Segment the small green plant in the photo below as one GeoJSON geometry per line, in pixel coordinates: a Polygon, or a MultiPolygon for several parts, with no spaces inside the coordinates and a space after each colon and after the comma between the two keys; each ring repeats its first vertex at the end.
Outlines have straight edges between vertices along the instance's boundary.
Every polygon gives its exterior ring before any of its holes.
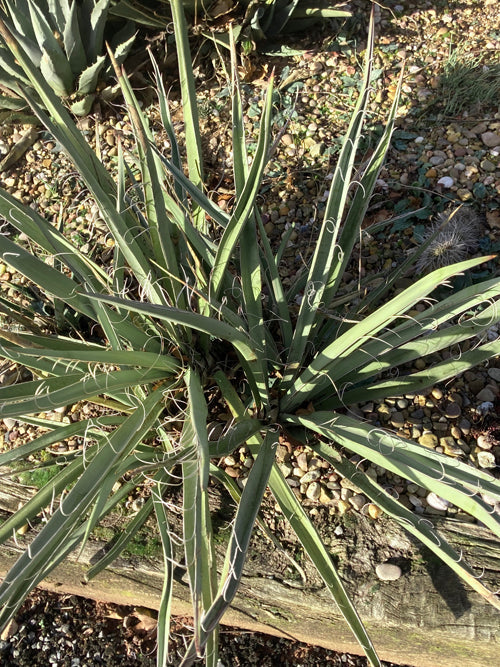
{"type": "MultiPolygon", "coordinates": [[[[65,100],[76,115],[87,115],[99,89],[103,93],[103,85],[112,71],[111,62],[107,60],[104,45],[104,34],[108,18],[110,0],[61,0],[56,2],[49,0],[3,0],[4,11],[0,10],[0,16],[27,53],[56,94],[65,100]]],[[[26,102],[17,85],[31,87],[29,79],[0,38],[0,108],[19,109],[26,106],[26,102]]],[[[111,41],[115,60],[120,63],[125,59],[135,38],[133,23],[128,23],[114,35],[111,41]]]]}
{"type": "Polygon", "coordinates": [[[412,533],[488,601],[500,609],[499,600],[429,522],[407,509],[348,459],[353,453],[443,497],[500,535],[500,520],[480,494],[500,499],[500,483],[489,474],[349,415],[346,409],[354,403],[415,392],[452,377],[500,353],[500,343],[479,338],[500,320],[500,282],[497,278],[450,294],[430,306],[425,300],[440,284],[490,258],[474,258],[430,272],[402,293],[392,290],[405,265],[381,285],[339,297],[343,279],[391,138],[397,107],[397,95],[383,134],[363,173],[353,184],[355,161],[369,99],[373,41],[371,28],[360,95],[339,155],[314,256],[286,290],[278,271],[287,240],[273,253],[256,203],[271,143],[273,100],[272,77],[263,102],[260,128],[253,160],[248,162],[235,52],[232,48],[232,149],[235,203],[227,213],[205,195],[194,80],[181,1],[171,0],[182,91],[187,165],[182,163],[161,78],[154,62],[159,110],[172,149],[168,157],[159,152],[147,120],[122,70],[116,69],[136,138],[135,155],[118,145],[118,175],[113,180],[27,54],[0,22],[2,36],[50,114],[26,91],[32,110],[65,150],[95,200],[115,242],[110,266],[103,266],[81,253],[56,226],[0,189],[0,214],[30,241],[29,251],[6,233],[0,236],[0,258],[33,285],[51,318],[39,319],[30,309],[5,296],[0,302],[13,327],[4,327],[0,354],[32,371],[32,380],[0,388],[0,418],[13,418],[45,429],[38,438],[0,455],[0,466],[12,465],[67,438],[79,438],[84,447],[58,457],[59,473],[0,527],[1,542],[59,497],[51,516],[0,585],[0,626],[8,622],[31,589],[87,538],[101,520],[140,484],[152,492],[87,576],[92,577],[120,554],[151,514],[155,515],[163,551],[165,575],[158,625],[158,665],[167,665],[174,562],[184,561],[193,604],[194,636],[181,665],[190,665],[202,654],[207,665],[216,667],[218,626],[239,587],[254,525],[267,488],[313,562],[373,666],[382,665],[348,595],[331,556],[274,458],[280,437],[294,446],[305,442],[339,474],[354,483],[377,506],[412,533]],[[216,557],[209,497],[211,478],[223,483],[236,506],[223,564],[216,557]],[[254,460],[243,489],[213,462],[244,446],[254,460]],[[48,420],[41,413],[82,402],[107,409],[67,425],[48,420]],[[479,341],[461,354],[416,372],[405,371],[409,363],[476,336],[479,341]],[[170,510],[182,504],[182,557],[171,529],[170,510]],[[56,313],[72,314],[61,331],[56,313]],[[417,304],[427,304],[422,313],[413,310],[417,304]],[[80,331],[93,332],[86,341],[80,331]]]}

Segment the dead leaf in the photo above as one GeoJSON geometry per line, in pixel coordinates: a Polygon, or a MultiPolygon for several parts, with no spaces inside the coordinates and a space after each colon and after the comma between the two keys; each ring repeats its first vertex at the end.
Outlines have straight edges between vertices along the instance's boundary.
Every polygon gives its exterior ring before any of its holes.
{"type": "Polygon", "coordinates": [[[488,224],[491,229],[500,229],[500,210],[492,210],[494,211],[489,211],[486,213],[486,217],[488,224]]]}

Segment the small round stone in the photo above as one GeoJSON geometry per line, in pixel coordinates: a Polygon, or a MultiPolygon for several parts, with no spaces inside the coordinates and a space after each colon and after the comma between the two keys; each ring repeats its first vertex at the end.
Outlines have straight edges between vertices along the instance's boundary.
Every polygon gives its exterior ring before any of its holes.
{"type": "Polygon", "coordinates": [[[443,449],[444,453],[450,456],[461,456],[463,453],[460,447],[456,443],[453,437],[448,436],[440,438],[440,445],[443,449]]]}
{"type": "Polygon", "coordinates": [[[429,506],[435,509],[444,511],[447,510],[450,504],[448,500],[442,498],[433,492],[432,492],[427,495],[426,499],[429,506]]]}
{"type": "Polygon", "coordinates": [[[371,502],[368,506],[368,512],[369,516],[373,519],[377,519],[381,516],[382,512],[382,510],[376,505],[372,503],[371,502]]]}
{"type": "Polygon", "coordinates": [[[477,441],[477,446],[484,450],[489,450],[492,448],[493,444],[492,439],[487,436],[488,435],[482,434],[478,436],[477,441]]]}
{"type": "Polygon", "coordinates": [[[481,468],[486,469],[496,468],[495,455],[491,451],[483,450],[479,452],[478,451],[477,456],[478,464],[481,468]]]}
{"type": "Polygon", "coordinates": [[[319,479],[320,475],[321,477],[321,472],[316,469],[312,469],[314,470],[310,470],[301,477],[301,483],[308,484],[306,483],[314,482],[319,479]]]}
{"type": "Polygon", "coordinates": [[[378,578],[383,581],[394,581],[400,578],[402,574],[401,568],[399,566],[389,563],[383,563],[377,565],[375,570],[378,578]]]}
{"type": "Polygon", "coordinates": [[[367,500],[365,496],[361,494],[356,494],[350,498],[349,499],[350,504],[357,510],[360,511],[365,504],[366,504],[366,500],[367,500]]]}
{"type": "Polygon", "coordinates": [[[391,414],[391,416],[390,421],[393,427],[396,428],[401,428],[404,426],[405,420],[404,415],[400,412],[397,411],[391,414]]]}
{"type": "Polygon", "coordinates": [[[500,382],[500,368],[493,367],[488,369],[488,376],[497,382],[500,382]]]}
{"type": "Polygon", "coordinates": [[[449,176],[444,176],[439,179],[437,183],[445,188],[451,188],[454,184],[454,179],[449,176]]]}
{"type": "Polygon", "coordinates": [[[482,134],[481,133],[481,138],[484,144],[488,147],[492,148],[500,145],[500,134],[490,131],[488,131],[482,134]]]}
{"type": "Polygon", "coordinates": [[[456,403],[455,402],[451,402],[446,406],[445,411],[445,416],[448,418],[453,419],[458,418],[461,414],[461,410],[460,406],[456,403]]]}
{"type": "Polygon", "coordinates": [[[494,402],[496,397],[492,390],[487,387],[486,387],[477,393],[476,397],[479,401],[484,402],[494,402]]]}
{"type": "Polygon", "coordinates": [[[321,493],[321,487],[319,483],[317,482],[313,482],[308,485],[306,492],[306,496],[311,500],[317,500],[319,497],[321,493]]]}
{"type": "Polygon", "coordinates": [[[306,452],[301,452],[296,456],[297,466],[305,472],[309,471],[308,470],[308,465],[307,456],[306,452]]]}
{"type": "Polygon", "coordinates": [[[434,449],[438,444],[438,438],[435,434],[428,432],[430,433],[425,433],[420,437],[418,439],[419,444],[427,448],[434,449]]]}

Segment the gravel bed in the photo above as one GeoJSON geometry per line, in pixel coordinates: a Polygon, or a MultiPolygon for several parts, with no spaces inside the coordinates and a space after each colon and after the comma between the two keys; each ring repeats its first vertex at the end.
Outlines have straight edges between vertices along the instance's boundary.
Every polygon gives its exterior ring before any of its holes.
{"type": "MultiPolygon", "coordinates": [[[[392,146],[367,217],[367,227],[403,214],[408,217],[377,232],[365,232],[343,284],[344,293],[357,289],[360,278],[395,268],[434,230],[435,219],[462,204],[448,237],[438,237],[417,265],[423,273],[437,264],[500,250],[500,109],[480,100],[451,118],[440,103],[441,85],[450,51],[462,40],[469,44],[469,53],[486,54],[484,67],[499,63],[500,21],[493,3],[488,1],[479,15],[472,0],[455,9],[452,3],[389,3],[387,10],[376,9],[375,88],[371,123],[374,134],[391,105],[397,73],[406,59],[403,93],[392,146]]],[[[282,102],[275,129],[286,129],[269,164],[262,194],[262,210],[268,236],[278,244],[294,224],[280,270],[286,288],[312,253],[319,223],[323,216],[338,143],[355,102],[366,23],[366,2],[353,2],[355,17],[343,37],[321,36],[322,48],[313,50],[310,36],[302,40],[303,55],[281,60],[276,82],[282,102]]],[[[353,413],[434,450],[470,462],[497,475],[500,458],[499,388],[500,360],[467,372],[453,382],[433,387],[423,393],[352,406],[353,413]]],[[[0,172],[0,182],[8,191],[56,221],[62,215],[68,234],[86,252],[105,263],[113,243],[93,201],[54,141],[28,127],[2,128],[5,153],[20,140],[32,145],[15,165],[0,172]]],[[[332,514],[359,510],[376,519],[380,512],[351,483],[338,477],[326,463],[318,461],[307,448],[286,448],[285,442],[279,453],[282,470],[295,493],[311,508],[327,504],[332,514]]],[[[224,80],[213,86],[213,73],[199,67],[201,122],[207,153],[207,181],[214,184],[213,196],[222,207],[230,206],[232,193],[223,171],[230,168],[228,98],[224,80]]],[[[131,124],[117,106],[79,121],[82,130],[113,171],[118,139],[131,145],[131,124]]],[[[367,473],[418,514],[458,516],[457,509],[419,487],[375,466],[359,463],[367,473]]],[[[245,120],[250,137],[258,127],[261,79],[243,87],[247,104],[245,120]]],[[[221,464],[242,486],[252,463],[246,448],[222,460],[221,464]]],[[[8,420],[0,425],[0,435],[8,446],[15,446],[34,436],[32,429],[8,420]]],[[[0,263],[0,289],[12,295],[25,280],[0,263]]],[[[70,423],[88,408],[79,405],[44,415],[49,418],[70,423]]],[[[418,359],[408,371],[420,371],[451,353],[446,351],[432,359],[418,359]]],[[[19,369],[0,368],[1,383],[14,381],[19,369]]],[[[499,275],[499,264],[496,260],[480,267],[484,275],[499,275]]],[[[172,100],[174,123],[182,130],[176,96],[172,100]]],[[[76,440],[60,445],[58,452],[81,446],[76,440]]],[[[485,334],[490,341],[500,336],[496,325],[485,334]]],[[[411,284],[413,276],[398,280],[396,290],[411,284]]],[[[159,146],[167,146],[167,139],[159,132],[159,146]]],[[[149,113],[154,124],[158,118],[154,106],[149,113]]],[[[493,511],[500,511],[500,504],[491,501],[493,511]]],[[[174,84],[176,78],[167,73],[167,81],[174,84]]],[[[414,312],[424,309],[426,304],[418,304],[414,312]]]]}
{"type": "MultiPolygon", "coordinates": [[[[382,223],[394,216],[407,216],[376,231],[366,231],[346,277],[344,291],[356,289],[359,278],[395,268],[420,245],[440,214],[462,205],[463,224],[454,227],[465,257],[500,252],[500,106],[487,97],[488,86],[478,87],[473,100],[466,98],[471,79],[464,85],[450,53],[468,53],[462,64],[477,81],[500,66],[500,19],[495,1],[465,0],[461,3],[400,0],[376,9],[377,32],[370,128],[376,137],[389,109],[402,63],[406,60],[402,97],[394,139],[366,220],[366,226],[382,223]]],[[[276,245],[294,224],[281,271],[286,286],[312,253],[319,223],[322,219],[339,141],[356,98],[368,2],[351,2],[356,13],[344,37],[321,32],[321,49],[308,37],[299,42],[305,53],[278,61],[277,80],[282,109],[275,130],[285,129],[268,168],[261,199],[266,231],[276,245]]],[[[500,468],[500,359],[426,391],[353,406],[353,413],[452,458],[468,461],[498,477],[500,468]]],[[[33,132],[32,126],[0,127],[0,185],[56,222],[61,214],[70,237],[86,252],[105,263],[113,243],[92,200],[57,145],[46,134],[33,132]],[[15,146],[24,155],[12,162],[15,146]]],[[[327,506],[332,516],[359,511],[377,520],[381,512],[352,484],[340,478],[306,447],[291,449],[283,440],[277,458],[290,486],[313,515],[319,506],[327,506]]],[[[233,193],[224,174],[232,167],[227,150],[229,125],[223,81],[215,86],[210,72],[200,68],[201,124],[207,140],[209,185],[220,207],[230,207],[233,193]]],[[[426,490],[376,466],[358,461],[359,466],[417,514],[465,518],[456,508],[426,490]]],[[[126,116],[115,106],[80,121],[81,128],[112,170],[119,136],[126,146],[132,129],[126,116]]],[[[244,85],[247,129],[251,135],[257,129],[262,79],[244,85]]],[[[16,446],[35,436],[33,430],[12,420],[0,423],[0,446],[16,446]]],[[[417,266],[421,273],[431,269],[438,255],[451,260],[457,238],[439,238],[417,266]]],[[[244,448],[220,462],[241,486],[253,462],[244,448]]],[[[300,658],[301,662],[266,662],[262,656],[252,662],[238,663],[234,655],[227,664],[311,664],[362,665],[350,658],[300,658]]],[[[0,292],[17,295],[23,279],[0,262],[0,292]]],[[[0,646],[5,656],[31,633],[26,621],[18,622],[21,629],[0,646]]],[[[78,418],[83,405],[50,413],[46,417],[69,422],[78,418]]],[[[78,653],[78,662],[55,661],[51,664],[86,665],[115,664],[78,653]]],[[[20,369],[0,366],[0,384],[15,382],[20,369]]],[[[498,259],[481,266],[484,276],[500,275],[498,259]]],[[[410,370],[423,370],[445,356],[417,360],[410,370]]],[[[80,627],[69,640],[74,648],[87,635],[80,627]]],[[[359,170],[370,153],[372,140],[367,136],[359,170]]],[[[499,337],[499,327],[493,327],[485,334],[491,341],[499,337]]],[[[179,128],[178,102],[172,99],[173,117],[179,128]]],[[[39,594],[45,617],[50,606],[45,595],[39,594]]],[[[484,495],[494,511],[500,513],[500,504],[484,495]]],[[[414,277],[399,280],[397,289],[408,286],[414,277]]],[[[96,640],[97,627],[89,622],[89,636],[96,640]]],[[[77,441],[61,445],[68,450],[80,446],[77,441]]],[[[72,602],[81,612],[89,602],[72,602]]],[[[24,665],[10,653],[11,665],[24,665]]],[[[245,635],[229,644],[242,646],[245,635]]],[[[398,575],[380,571],[380,579],[398,575]]]]}
{"type": "MultiPolygon", "coordinates": [[[[35,591],[16,618],[16,622],[0,640],[0,662],[5,667],[156,667],[156,622],[153,613],[146,609],[104,604],[72,595],[62,596],[44,591],[35,591]]],[[[368,667],[364,657],[339,653],[289,640],[222,626],[220,634],[220,656],[219,667],[247,667],[251,665],[295,667],[326,665],[330,667],[368,667]]],[[[172,665],[178,665],[191,631],[189,619],[177,618],[173,622],[169,648],[172,665]]],[[[384,667],[411,667],[394,665],[386,662],[384,667]]]]}

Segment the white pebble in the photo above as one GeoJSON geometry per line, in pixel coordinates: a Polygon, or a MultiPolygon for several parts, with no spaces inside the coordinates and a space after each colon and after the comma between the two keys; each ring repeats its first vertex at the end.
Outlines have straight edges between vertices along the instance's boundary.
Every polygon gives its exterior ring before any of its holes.
{"type": "Polygon", "coordinates": [[[389,563],[384,563],[376,565],[376,574],[378,578],[384,581],[394,581],[400,578],[402,574],[401,568],[399,566],[389,563]]]}
{"type": "Polygon", "coordinates": [[[493,444],[492,440],[486,435],[482,434],[478,436],[477,441],[477,446],[484,450],[488,450],[492,448],[493,444]]]}
{"type": "Polygon", "coordinates": [[[439,184],[446,188],[450,188],[452,187],[454,183],[454,179],[448,176],[444,176],[438,180],[438,184],[439,184]]]}
{"type": "Polygon", "coordinates": [[[478,452],[477,457],[478,463],[481,468],[486,469],[490,469],[496,467],[495,455],[490,451],[483,451],[478,452]]]}
{"type": "Polygon", "coordinates": [[[440,510],[447,510],[450,504],[448,500],[442,498],[433,492],[432,492],[427,495],[426,499],[429,506],[435,509],[440,510]]]}

